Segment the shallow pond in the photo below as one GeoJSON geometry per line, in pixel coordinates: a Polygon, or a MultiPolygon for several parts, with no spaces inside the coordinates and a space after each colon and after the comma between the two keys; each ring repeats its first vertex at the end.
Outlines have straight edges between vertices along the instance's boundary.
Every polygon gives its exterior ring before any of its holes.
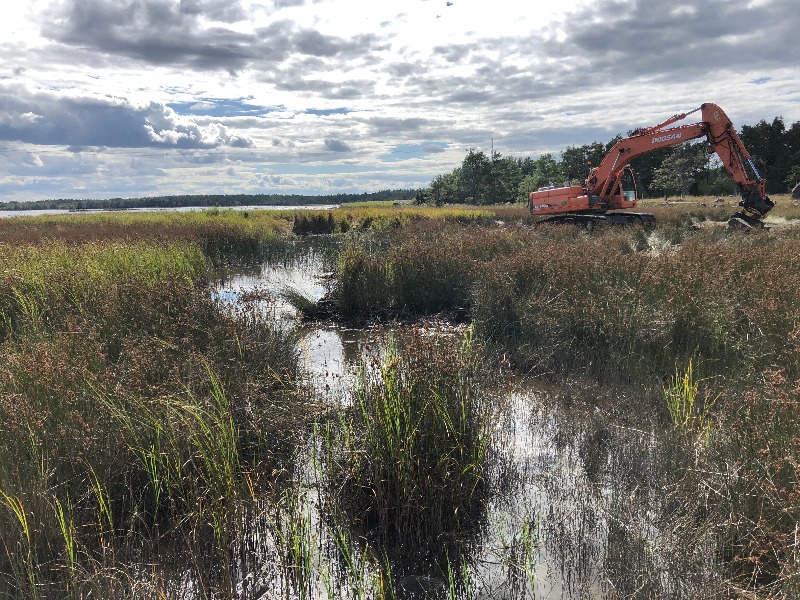
{"type": "MultiPolygon", "coordinates": [[[[667,598],[708,596],[721,579],[715,568],[713,536],[698,524],[696,528],[679,521],[674,501],[663,481],[675,458],[673,440],[650,423],[621,418],[604,404],[574,393],[510,374],[494,393],[505,407],[495,426],[492,451],[494,458],[492,496],[481,524],[464,534],[465,542],[451,572],[439,561],[419,562],[412,549],[371,549],[378,556],[390,556],[395,595],[400,598],[667,598]]],[[[299,327],[298,349],[314,395],[335,407],[349,403],[355,376],[368,357],[376,356],[403,328],[398,325],[349,329],[330,322],[301,324],[292,305],[280,296],[289,287],[316,301],[326,293],[330,278],[324,257],[313,249],[285,262],[228,272],[217,288],[218,298],[234,307],[240,299],[256,295],[261,308],[286,327],[299,327]]],[[[267,569],[245,575],[251,590],[263,590],[263,594],[243,597],[279,597],[289,589],[299,597],[356,597],[375,583],[375,563],[367,563],[362,546],[354,542],[352,560],[341,562],[341,544],[321,513],[313,469],[309,466],[304,478],[303,506],[293,508],[309,528],[308,539],[313,540],[307,583],[288,585],[285,573],[267,569]],[[362,583],[353,584],[354,570],[362,583]]],[[[462,335],[464,327],[440,323],[412,325],[425,335],[462,335]]],[[[311,464],[315,441],[309,439],[306,460],[311,464]]],[[[268,543],[261,551],[270,552],[268,543]]]]}

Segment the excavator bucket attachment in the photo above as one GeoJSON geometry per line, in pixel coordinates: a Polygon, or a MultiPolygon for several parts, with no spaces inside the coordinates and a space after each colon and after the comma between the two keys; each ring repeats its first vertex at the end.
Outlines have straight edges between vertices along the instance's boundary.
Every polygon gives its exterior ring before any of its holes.
{"type": "Polygon", "coordinates": [[[729,219],[728,224],[729,229],[733,229],[743,231],[748,231],[757,228],[763,227],[763,222],[757,218],[751,217],[742,212],[738,212],[729,219]]]}
{"type": "Polygon", "coordinates": [[[763,227],[763,217],[774,207],[774,203],[766,196],[762,198],[758,193],[752,192],[745,192],[739,204],[743,209],[732,216],[728,222],[729,227],[747,230],[758,227],[763,227]]]}

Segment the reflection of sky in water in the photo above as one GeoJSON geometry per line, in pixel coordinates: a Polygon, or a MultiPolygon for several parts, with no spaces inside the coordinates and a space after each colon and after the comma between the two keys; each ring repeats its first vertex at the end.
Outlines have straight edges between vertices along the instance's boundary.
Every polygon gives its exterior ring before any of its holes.
{"type": "MultiPolygon", "coordinates": [[[[386,328],[362,329],[344,328],[332,323],[304,325],[299,330],[298,352],[313,390],[322,397],[347,401],[352,384],[365,357],[376,352],[385,337],[386,328]]],[[[322,275],[323,262],[312,253],[301,258],[281,263],[231,269],[225,279],[214,291],[215,297],[225,303],[235,307],[243,296],[257,291],[263,299],[256,301],[257,306],[286,325],[295,326],[297,313],[294,307],[280,295],[288,289],[298,292],[310,300],[320,300],[328,291],[326,280],[322,275]]]]}
{"type": "Polygon", "coordinates": [[[328,290],[324,280],[321,276],[321,261],[312,255],[297,260],[287,261],[282,264],[266,264],[254,267],[246,267],[232,268],[223,282],[218,285],[214,293],[221,301],[235,305],[243,295],[257,291],[265,294],[268,298],[264,300],[262,306],[281,317],[293,319],[297,316],[294,307],[280,296],[283,292],[289,290],[299,293],[309,299],[316,301],[323,297],[328,290]]]}
{"type": "MultiPolygon", "coordinates": [[[[316,393],[325,397],[344,398],[354,378],[356,367],[345,363],[345,342],[340,330],[315,327],[302,330],[299,345],[302,361],[316,393]]],[[[356,340],[349,340],[350,344],[354,344],[356,340]]]]}
{"type": "Polygon", "coordinates": [[[299,345],[302,360],[311,380],[312,386],[316,393],[341,403],[349,403],[355,381],[362,366],[369,362],[369,358],[381,352],[388,342],[392,331],[391,327],[385,326],[362,329],[342,328],[332,324],[301,328],[299,345]]]}
{"type": "MultiPolygon", "coordinates": [[[[713,579],[713,566],[681,556],[682,549],[672,547],[662,525],[656,527],[662,508],[658,493],[635,503],[627,486],[632,482],[618,466],[636,464],[638,469],[658,471],[660,454],[651,432],[617,428],[594,413],[583,414],[576,408],[565,408],[534,384],[517,380],[512,391],[490,391],[508,399],[508,407],[497,421],[492,449],[507,468],[508,490],[491,500],[482,546],[474,551],[469,564],[477,598],[518,598],[520,589],[509,574],[509,560],[521,561],[521,528],[527,521],[535,524],[538,532],[533,553],[536,598],[592,598],[623,597],[640,584],[662,594],[666,590],[681,591],[682,579],[691,570],[702,573],[687,589],[695,589],[704,578],[713,579]],[[609,437],[606,445],[596,445],[594,441],[600,433],[609,437]]],[[[349,404],[358,370],[396,337],[396,329],[389,326],[359,329],[345,328],[330,322],[299,327],[298,351],[316,396],[340,404],[349,404]]],[[[328,291],[321,274],[321,262],[312,258],[238,271],[219,286],[216,293],[221,300],[235,305],[241,295],[256,290],[267,294],[261,305],[281,321],[296,327],[295,310],[279,296],[287,286],[316,301],[328,291]]],[[[460,335],[460,329],[427,327],[429,335],[460,335]]]]}

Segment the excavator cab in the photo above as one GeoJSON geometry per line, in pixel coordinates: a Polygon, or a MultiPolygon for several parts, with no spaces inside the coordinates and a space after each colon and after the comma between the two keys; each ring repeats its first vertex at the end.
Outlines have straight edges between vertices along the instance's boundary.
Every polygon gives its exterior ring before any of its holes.
{"type": "Polygon", "coordinates": [[[636,202],[638,198],[637,180],[634,171],[627,165],[623,170],[621,177],[623,200],[626,202],[636,202]]]}

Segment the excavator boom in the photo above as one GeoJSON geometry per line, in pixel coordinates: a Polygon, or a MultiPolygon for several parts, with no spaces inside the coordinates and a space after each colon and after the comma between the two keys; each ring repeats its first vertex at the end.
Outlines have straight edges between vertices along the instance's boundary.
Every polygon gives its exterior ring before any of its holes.
{"type": "MultiPolygon", "coordinates": [[[[761,226],[763,218],[775,204],[766,196],[766,182],[760,175],[731,122],[722,109],[715,104],[707,103],[691,111],[675,115],[658,125],[640,130],[635,134],[621,140],[612,147],[597,167],[592,168],[584,185],[578,185],[544,189],[530,194],[530,209],[532,215],[583,215],[580,222],[587,222],[595,215],[604,215],[608,210],[634,208],[637,203],[636,190],[626,192],[623,188],[623,174],[631,171],[629,165],[637,157],[662,148],[705,137],[738,187],[741,195],[740,205],[743,209],[731,217],[731,222],[747,227],[761,226]],[[701,112],[701,120],[693,124],[672,126],[696,112],[701,112]]],[[[652,219],[652,215],[637,214],[631,220],[621,217],[614,222],[639,222],[652,219]]],[[[561,220],[575,221],[575,216],[561,220]]]]}

